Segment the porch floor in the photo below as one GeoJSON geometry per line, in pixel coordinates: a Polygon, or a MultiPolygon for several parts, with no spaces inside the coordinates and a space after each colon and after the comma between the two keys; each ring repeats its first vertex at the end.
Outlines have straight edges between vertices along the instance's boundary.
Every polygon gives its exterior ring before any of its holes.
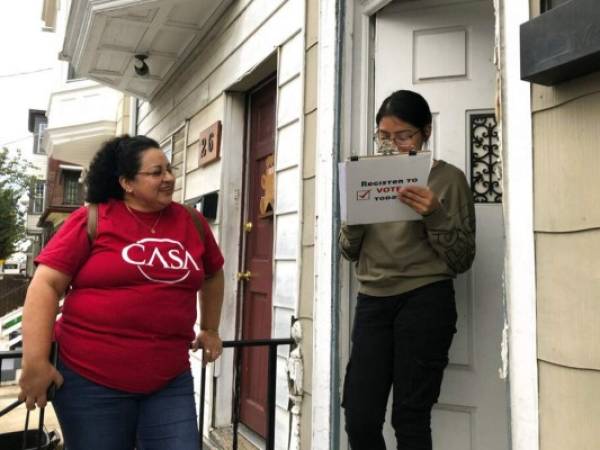
{"type": "MultiPolygon", "coordinates": [[[[205,441],[205,448],[208,450],[229,450],[233,448],[233,431],[232,427],[227,427],[211,430],[209,439],[205,441]]],[[[238,433],[238,450],[260,450],[260,447],[256,446],[247,439],[240,433],[238,433]]]]}

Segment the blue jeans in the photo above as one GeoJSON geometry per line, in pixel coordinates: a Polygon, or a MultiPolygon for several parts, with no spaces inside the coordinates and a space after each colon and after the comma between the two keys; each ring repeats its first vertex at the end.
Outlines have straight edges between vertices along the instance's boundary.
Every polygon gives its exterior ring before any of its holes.
{"type": "Polygon", "coordinates": [[[196,450],[199,446],[199,437],[193,393],[193,379],[190,371],[181,374],[159,391],[149,394],[134,394],[104,387],[90,381],[71,370],[59,361],[58,368],[64,379],[64,384],[56,393],[53,405],[60,423],[65,441],[65,450],[176,450],[196,450]]]}

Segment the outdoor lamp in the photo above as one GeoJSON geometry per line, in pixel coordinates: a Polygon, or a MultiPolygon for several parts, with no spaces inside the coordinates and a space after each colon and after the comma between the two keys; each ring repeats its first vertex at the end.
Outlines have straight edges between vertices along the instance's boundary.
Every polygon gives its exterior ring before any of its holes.
{"type": "Polygon", "coordinates": [[[148,55],[142,54],[136,54],[138,55],[134,55],[135,60],[134,65],[135,73],[140,76],[144,76],[148,75],[149,71],[149,67],[144,60],[148,58],[148,55]]]}

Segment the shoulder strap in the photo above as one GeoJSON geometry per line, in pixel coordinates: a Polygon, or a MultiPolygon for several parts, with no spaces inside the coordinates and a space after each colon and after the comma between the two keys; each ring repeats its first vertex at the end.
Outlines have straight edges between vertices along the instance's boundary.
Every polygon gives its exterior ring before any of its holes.
{"type": "Polygon", "coordinates": [[[87,233],[90,244],[92,244],[95,240],[97,232],[98,216],[98,204],[89,204],[87,207],[87,233]]]}
{"type": "MultiPolygon", "coordinates": [[[[87,208],[88,208],[87,224],[87,231],[88,237],[90,244],[94,242],[97,233],[98,213],[98,204],[89,204],[87,208]]],[[[198,215],[200,213],[189,205],[185,204],[183,205],[190,215],[192,219],[200,237],[202,243],[204,241],[204,234],[205,230],[202,222],[198,215]]]]}
{"type": "Polygon", "coordinates": [[[192,219],[200,237],[201,242],[204,243],[205,232],[203,224],[199,216],[201,213],[194,208],[187,204],[183,204],[183,205],[190,215],[192,219]]]}

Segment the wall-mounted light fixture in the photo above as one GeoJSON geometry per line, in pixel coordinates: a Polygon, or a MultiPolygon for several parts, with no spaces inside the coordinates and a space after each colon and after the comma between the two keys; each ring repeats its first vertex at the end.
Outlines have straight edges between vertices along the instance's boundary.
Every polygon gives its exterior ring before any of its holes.
{"type": "Polygon", "coordinates": [[[145,76],[149,74],[149,67],[145,61],[148,57],[148,55],[142,54],[136,54],[138,55],[134,55],[135,60],[134,65],[135,73],[140,76],[145,76]]]}

